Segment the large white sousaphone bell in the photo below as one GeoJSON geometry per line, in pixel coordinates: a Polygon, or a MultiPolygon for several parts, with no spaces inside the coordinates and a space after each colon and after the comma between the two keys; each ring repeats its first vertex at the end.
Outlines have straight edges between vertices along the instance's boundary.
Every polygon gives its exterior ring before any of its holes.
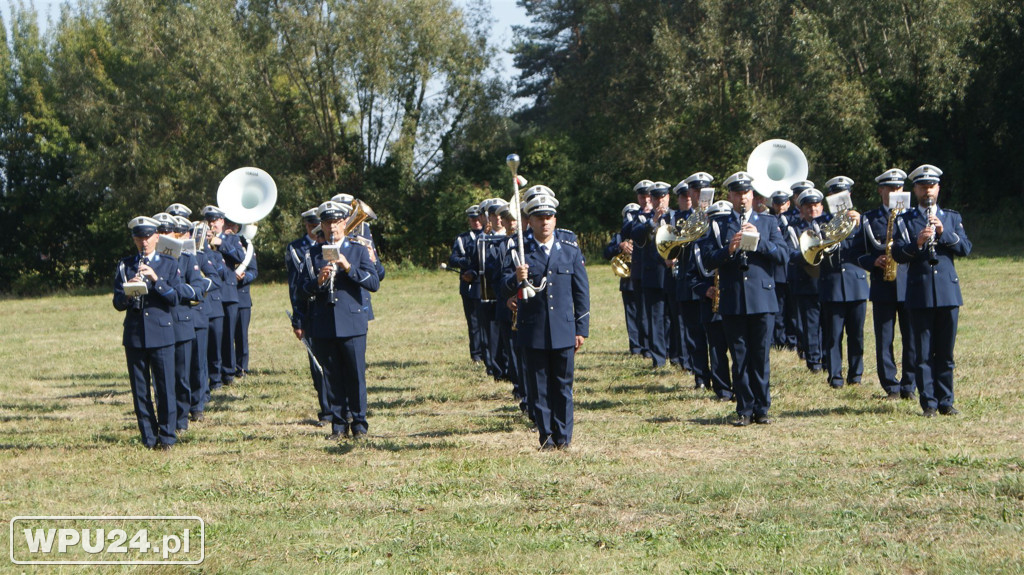
{"type": "Polygon", "coordinates": [[[241,235],[250,240],[256,235],[257,227],[255,223],[267,216],[276,204],[277,194],[277,187],[272,177],[262,169],[251,167],[243,167],[230,172],[220,183],[217,194],[217,203],[228,219],[242,225],[241,235]]]}
{"type": "Polygon", "coordinates": [[[748,158],[747,171],[753,178],[752,184],[758,194],[766,198],[770,197],[774,192],[781,190],[789,191],[792,184],[807,179],[808,165],[806,157],[800,148],[791,142],[780,139],[773,139],[761,143],[756,147],[748,158]]]}

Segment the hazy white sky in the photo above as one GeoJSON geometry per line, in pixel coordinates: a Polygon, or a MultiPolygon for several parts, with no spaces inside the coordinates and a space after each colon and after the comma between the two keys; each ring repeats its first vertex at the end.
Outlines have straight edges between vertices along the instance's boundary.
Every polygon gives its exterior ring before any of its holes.
{"type": "MultiPolygon", "coordinates": [[[[512,31],[512,25],[522,25],[528,23],[523,9],[517,6],[515,0],[490,0],[494,22],[491,29],[491,41],[499,50],[502,69],[508,74],[513,73],[512,66],[512,57],[506,52],[511,45],[512,31]]],[[[66,1],[76,5],[77,0],[24,0],[25,4],[33,3],[40,17],[41,28],[45,29],[48,20],[55,20],[59,14],[59,6],[66,1]]],[[[0,0],[0,12],[5,22],[9,21],[10,10],[15,0],[0,0]]],[[[454,0],[457,4],[463,4],[464,0],[454,0]]]]}

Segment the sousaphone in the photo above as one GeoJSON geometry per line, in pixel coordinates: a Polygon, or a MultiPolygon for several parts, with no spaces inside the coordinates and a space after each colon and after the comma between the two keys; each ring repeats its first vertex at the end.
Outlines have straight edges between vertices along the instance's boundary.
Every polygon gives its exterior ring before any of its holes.
{"type": "Polygon", "coordinates": [[[800,148],[791,142],[780,139],[773,139],[761,143],[756,147],[748,158],[747,171],[753,178],[752,184],[758,194],[766,198],[770,197],[774,192],[781,190],[789,191],[791,186],[795,183],[806,179],[808,174],[808,165],[806,157],[800,148]]]}
{"type": "Polygon", "coordinates": [[[217,204],[224,213],[226,218],[241,225],[240,234],[250,240],[255,237],[257,230],[255,223],[267,216],[275,206],[277,197],[277,187],[272,177],[262,169],[251,167],[243,167],[230,172],[220,183],[217,194],[217,204]]]}

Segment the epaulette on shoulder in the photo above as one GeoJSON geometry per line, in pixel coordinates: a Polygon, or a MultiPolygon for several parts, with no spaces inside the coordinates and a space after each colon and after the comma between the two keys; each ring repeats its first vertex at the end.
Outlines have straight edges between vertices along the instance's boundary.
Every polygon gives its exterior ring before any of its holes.
{"type": "Polygon", "coordinates": [[[556,228],[555,233],[559,235],[560,239],[566,238],[576,242],[577,236],[573,231],[566,229],[560,228],[556,228]]]}
{"type": "Polygon", "coordinates": [[[953,214],[960,215],[959,212],[951,209],[943,208],[943,211],[953,214]]]}

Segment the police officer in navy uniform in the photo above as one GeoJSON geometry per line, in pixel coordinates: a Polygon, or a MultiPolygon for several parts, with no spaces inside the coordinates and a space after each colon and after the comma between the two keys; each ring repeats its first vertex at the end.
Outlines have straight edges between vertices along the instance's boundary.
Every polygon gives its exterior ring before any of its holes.
{"type": "Polygon", "coordinates": [[[465,210],[465,215],[467,219],[468,230],[459,234],[453,243],[448,263],[451,268],[458,269],[460,276],[459,292],[462,300],[464,315],[467,323],[468,337],[471,360],[475,362],[483,361],[483,342],[479,324],[476,313],[477,304],[480,298],[480,280],[471,272],[473,268],[475,259],[477,238],[482,234],[483,225],[479,219],[480,213],[479,205],[472,205],[465,210]]]}
{"type": "MultiPolygon", "coordinates": [[[[190,381],[193,343],[196,335],[193,318],[195,314],[190,305],[191,301],[202,301],[204,286],[198,264],[191,254],[182,251],[178,258],[168,255],[161,256],[174,260],[178,268],[178,276],[181,280],[176,287],[178,294],[178,301],[172,310],[175,334],[175,390],[177,418],[176,423],[176,431],[181,432],[187,430],[191,405],[191,386],[190,381]]],[[[158,223],[158,235],[178,240],[180,225],[174,216],[164,211],[153,216],[158,223]]]]}
{"type": "Polygon", "coordinates": [[[668,336],[669,322],[668,295],[666,288],[671,271],[658,252],[653,237],[658,227],[670,223],[673,211],[669,208],[668,197],[671,186],[665,182],[658,181],[646,189],[651,199],[651,209],[643,213],[633,222],[629,230],[629,236],[634,242],[634,253],[640,251],[640,258],[634,257],[634,264],[640,271],[647,336],[653,367],[657,368],[664,366],[669,358],[669,340],[668,336]]]}
{"type": "Polygon", "coordinates": [[[517,337],[525,348],[524,361],[536,390],[535,414],[541,450],[569,448],[573,431],[573,387],[575,354],[589,335],[589,285],[582,253],[574,241],[559,238],[556,229],[557,200],[551,195],[539,194],[527,203],[525,210],[533,235],[524,239],[525,261],[506,267],[502,283],[503,293],[509,295],[516,294],[521,283],[525,281],[535,287],[545,286],[530,298],[518,300],[517,337]]]}
{"type": "Polygon", "coordinates": [[[915,169],[909,176],[913,183],[913,191],[918,203],[917,209],[907,211],[898,219],[900,231],[894,240],[893,255],[897,262],[908,264],[906,306],[911,309],[910,317],[916,344],[916,379],[924,417],[933,417],[937,411],[944,415],[955,415],[959,413],[954,404],[953,378],[955,341],[957,332],[959,309],[963,304],[954,258],[969,256],[972,245],[966,233],[959,213],[938,207],[941,170],[932,165],[925,164],[915,169]]]}
{"type": "Polygon", "coordinates": [[[149,448],[170,449],[176,441],[177,410],[174,385],[174,352],[175,336],[173,311],[179,300],[177,288],[181,281],[177,264],[173,259],[156,254],[157,230],[159,223],[151,218],[139,216],[128,223],[138,253],[121,260],[114,275],[113,286],[113,306],[119,311],[125,311],[123,339],[135,413],[143,444],[149,448]],[[145,284],[147,290],[144,295],[127,296],[124,286],[128,282],[145,284]],[[150,388],[151,381],[155,392],[156,410],[150,388]]]}
{"type": "MultiPolygon", "coordinates": [[[[705,347],[709,356],[708,371],[710,385],[717,401],[735,401],[728,356],[729,346],[722,324],[722,316],[714,306],[717,288],[715,284],[716,270],[709,270],[704,264],[701,246],[708,247],[703,241],[698,241],[693,243],[692,265],[687,267],[695,293],[700,295],[700,319],[706,339],[705,347]]],[[[731,218],[734,209],[730,202],[723,200],[713,203],[708,209],[709,229],[703,240],[711,238],[715,241],[712,247],[722,249],[729,240],[721,234],[721,229],[731,218]]]]}
{"type": "MultiPolygon", "coordinates": [[[[234,349],[235,328],[237,324],[238,306],[238,279],[235,271],[245,258],[245,250],[238,236],[225,230],[225,213],[215,206],[209,205],[202,210],[202,214],[210,227],[210,236],[207,244],[222,256],[223,261],[221,299],[224,314],[218,343],[220,347],[211,359],[211,376],[214,362],[219,363],[220,382],[226,385],[232,384],[236,373],[234,349]]],[[[216,338],[216,330],[211,330],[211,346],[216,338]]],[[[211,388],[216,389],[220,385],[215,385],[211,388]]]]}
{"type": "Polygon", "coordinates": [[[288,244],[285,260],[289,286],[289,294],[292,311],[290,318],[293,332],[296,336],[307,347],[310,372],[319,407],[316,425],[322,427],[330,424],[331,412],[326,387],[324,383],[322,368],[312,351],[312,342],[305,328],[308,314],[309,299],[301,290],[301,280],[300,271],[307,254],[318,242],[316,231],[321,225],[316,206],[301,213],[306,234],[288,244]]]}
{"type": "Polygon", "coordinates": [[[300,271],[301,293],[311,299],[307,325],[316,357],[320,359],[327,385],[331,414],[332,432],[327,439],[338,439],[351,433],[354,438],[364,437],[368,430],[365,367],[366,337],[370,311],[363,300],[362,289],[375,292],[379,286],[378,275],[364,247],[344,237],[345,223],[352,209],[344,204],[328,201],[318,206],[318,213],[328,244],[317,244],[307,253],[300,271]],[[328,247],[337,249],[337,259],[333,258],[334,249],[323,252],[328,247]]]}
{"type": "Polygon", "coordinates": [[[636,212],[627,212],[623,219],[622,227],[620,231],[623,238],[631,241],[633,248],[631,274],[630,280],[632,281],[634,297],[636,301],[638,335],[642,355],[648,359],[652,358],[650,338],[650,329],[644,297],[643,284],[644,267],[641,262],[645,259],[645,252],[655,248],[646,244],[639,244],[632,241],[632,228],[640,223],[646,222],[646,213],[652,210],[652,200],[649,191],[654,182],[650,180],[644,179],[636,183],[633,188],[637,204],[641,207],[636,212]]]}
{"type": "MultiPolygon", "coordinates": [[[[183,231],[181,238],[192,241],[183,253],[187,253],[191,256],[200,276],[200,299],[186,302],[190,309],[195,335],[191,342],[191,361],[189,373],[189,394],[190,402],[187,412],[190,421],[201,422],[205,420],[204,411],[209,392],[207,356],[209,320],[208,311],[211,294],[219,293],[218,269],[213,264],[206,253],[197,251],[193,235],[195,225],[184,216],[174,215],[183,231]]],[[[173,204],[168,209],[168,213],[192,213],[187,207],[182,206],[184,210],[176,209],[182,204],[173,204]]]]}
{"type": "MultiPolygon", "coordinates": [[[[235,327],[234,352],[235,378],[243,378],[248,374],[250,353],[249,348],[249,330],[253,305],[250,287],[258,276],[258,266],[257,255],[251,240],[242,236],[238,236],[247,255],[246,260],[235,269],[239,298],[237,319],[235,327]]],[[[233,233],[238,234],[237,223],[233,233]]]]}
{"type": "MultiPolygon", "coordinates": [[[[638,313],[637,304],[632,277],[619,278],[619,289],[624,309],[629,351],[633,355],[640,355],[642,351],[638,330],[638,313]]],[[[605,248],[603,254],[605,259],[610,261],[620,254],[624,253],[632,257],[633,247],[632,240],[623,237],[621,231],[613,233],[609,243],[605,248]]],[[[624,220],[639,210],[639,204],[631,203],[625,206],[621,213],[624,220]]]]}
{"type": "Polygon", "coordinates": [[[816,236],[820,235],[820,226],[826,221],[822,213],[823,194],[815,188],[809,188],[798,195],[797,202],[801,216],[799,220],[792,221],[788,227],[789,235],[787,239],[790,256],[788,267],[789,289],[795,305],[800,323],[799,344],[800,351],[807,367],[814,374],[822,372],[822,356],[819,289],[818,285],[820,270],[806,262],[802,254],[799,241],[800,236],[808,230],[816,236]]]}
{"type": "Polygon", "coordinates": [[[745,426],[751,423],[770,424],[769,412],[771,400],[769,387],[770,369],[769,361],[775,313],[779,311],[775,294],[774,265],[786,265],[789,254],[774,216],[754,213],[752,177],[745,172],[736,172],[725,181],[734,210],[730,218],[713,234],[702,240],[703,262],[709,270],[719,269],[719,310],[722,315],[724,332],[729,342],[733,365],[733,386],[737,399],[735,426],[745,426]],[[755,249],[740,249],[744,234],[752,235],[759,234],[755,249]]]}
{"type": "MultiPolygon", "coordinates": [[[[697,263],[693,255],[697,245],[696,240],[684,246],[677,257],[674,299],[678,302],[681,328],[680,337],[685,350],[689,366],[694,375],[694,389],[705,389],[711,386],[708,343],[701,311],[701,302],[703,294],[697,284],[703,278],[696,270],[697,263]]],[[[680,192],[685,191],[689,198],[690,210],[677,212],[675,220],[679,222],[688,219],[695,210],[701,209],[700,202],[701,190],[710,186],[714,179],[708,172],[698,172],[688,176],[678,187],[680,192]]]]}
{"type": "MultiPolygon", "coordinates": [[[[863,372],[864,336],[863,332],[869,289],[866,270],[859,265],[859,259],[863,252],[863,239],[860,235],[860,213],[850,208],[846,214],[854,223],[854,231],[833,249],[824,253],[820,264],[819,293],[824,341],[823,349],[828,358],[825,363],[829,372],[829,383],[832,388],[841,388],[844,384],[842,368],[842,345],[844,331],[846,335],[848,369],[845,381],[850,384],[860,384],[863,372]]],[[[830,195],[849,191],[855,182],[846,176],[838,176],[825,183],[830,195]]],[[[839,214],[831,214],[831,218],[839,217],[839,214]]]]}
{"type": "MultiPolygon", "coordinates": [[[[798,342],[798,330],[796,326],[798,319],[794,303],[789,295],[789,265],[775,267],[776,294],[780,311],[775,317],[775,325],[773,331],[773,344],[780,349],[796,350],[798,342]]],[[[771,194],[769,212],[778,219],[780,232],[785,240],[789,235],[790,216],[786,214],[790,211],[792,191],[788,190],[778,190],[771,194]]]]}
{"type": "MultiPolygon", "coordinates": [[[[350,231],[349,238],[354,242],[359,243],[365,247],[377,273],[380,283],[385,279],[386,271],[379,254],[378,245],[374,238],[368,218],[350,231]]],[[[358,201],[352,194],[342,193],[335,196],[330,200],[347,205],[355,211],[353,203],[358,201]]],[[[371,292],[363,290],[364,305],[368,306],[370,322],[375,319],[372,301],[371,292]]]]}
{"type": "MultiPolygon", "coordinates": [[[[864,245],[860,266],[870,271],[870,287],[869,298],[872,303],[872,311],[875,339],[877,374],[887,400],[910,399],[915,396],[914,355],[914,339],[910,331],[909,314],[905,304],[906,298],[907,264],[898,264],[895,281],[885,281],[890,216],[897,217],[890,208],[890,194],[902,191],[907,174],[902,170],[893,167],[875,178],[882,205],[864,214],[862,218],[864,245]],[[902,348],[901,364],[902,373],[899,377],[894,352],[895,330],[898,323],[902,348]]],[[[894,219],[891,232],[895,235],[898,228],[894,219]]],[[[911,208],[908,202],[901,210],[911,208]]]]}

